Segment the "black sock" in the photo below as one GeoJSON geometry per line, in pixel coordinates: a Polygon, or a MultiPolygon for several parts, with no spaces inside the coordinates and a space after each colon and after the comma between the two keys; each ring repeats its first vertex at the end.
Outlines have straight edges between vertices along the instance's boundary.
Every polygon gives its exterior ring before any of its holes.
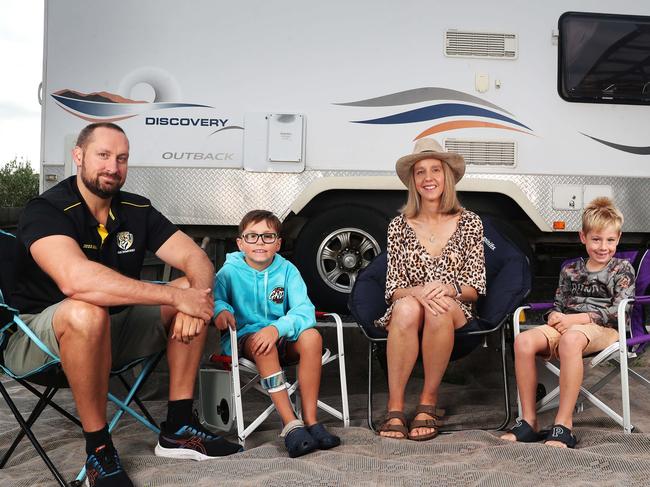
{"type": "Polygon", "coordinates": [[[108,425],[105,425],[102,429],[93,432],[89,432],[83,431],[84,437],[86,441],[86,451],[87,455],[91,455],[95,452],[97,448],[103,445],[112,445],[111,437],[108,431],[108,425]]]}
{"type": "Polygon", "coordinates": [[[168,432],[175,432],[183,426],[191,423],[192,417],[192,413],[193,399],[183,399],[185,400],[168,401],[168,408],[166,428],[168,432]]]}

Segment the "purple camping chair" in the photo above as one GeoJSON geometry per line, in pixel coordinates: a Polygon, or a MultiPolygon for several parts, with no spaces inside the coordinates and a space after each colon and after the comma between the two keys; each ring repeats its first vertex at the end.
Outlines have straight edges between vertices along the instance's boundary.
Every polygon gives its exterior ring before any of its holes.
{"type": "MultiPolygon", "coordinates": [[[[586,405],[594,405],[623,427],[625,433],[631,433],[634,427],[631,423],[629,383],[629,376],[636,378],[645,386],[650,387],[650,381],[628,366],[628,359],[638,357],[650,340],[650,335],[645,324],[648,320],[645,314],[644,306],[650,303],[650,250],[616,252],[615,256],[631,261],[636,273],[635,297],[621,301],[618,310],[618,321],[619,341],[598,353],[584,358],[590,359],[589,367],[585,369],[585,375],[592,369],[606,364],[615,365],[606,375],[589,388],[581,386],[580,395],[576,408],[577,413],[582,411],[586,405]],[[622,416],[596,396],[597,392],[618,375],[620,375],[622,406],[622,416]]],[[[516,309],[513,318],[514,337],[519,334],[521,313],[525,310],[542,311],[552,307],[552,303],[531,303],[516,309]]],[[[543,412],[557,407],[559,392],[559,385],[537,402],[537,412],[543,412]]],[[[553,362],[544,362],[545,367],[554,375],[559,376],[560,370],[553,362]]],[[[571,258],[563,263],[562,267],[576,260],[571,258]]],[[[521,416],[521,407],[519,403],[519,416],[521,416]]]]}

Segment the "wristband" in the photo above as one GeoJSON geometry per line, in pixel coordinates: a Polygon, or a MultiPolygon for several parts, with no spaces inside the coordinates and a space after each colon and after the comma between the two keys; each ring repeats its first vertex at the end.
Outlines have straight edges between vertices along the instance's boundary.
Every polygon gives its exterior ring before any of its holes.
{"type": "Polygon", "coordinates": [[[456,292],[456,294],[455,298],[458,298],[462,296],[462,290],[460,284],[456,281],[455,280],[452,284],[452,285],[456,292]]]}

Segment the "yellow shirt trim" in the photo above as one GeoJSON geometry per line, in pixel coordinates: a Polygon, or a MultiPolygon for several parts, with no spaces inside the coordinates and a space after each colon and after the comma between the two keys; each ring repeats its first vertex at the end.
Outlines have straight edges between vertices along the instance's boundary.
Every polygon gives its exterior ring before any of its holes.
{"type": "Polygon", "coordinates": [[[75,203],[63,209],[65,210],[62,211],[66,211],[77,206],[81,204],[81,202],[76,202],[78,203],[75,203]]]}
{"type": "Polygon", "coordinates": [[[121,203],[127,205],[128,205],[136,207],[145,208],[151,206],[148,204],[143,204],[145,205],[137,204],[129,202],[122,201],[121,203]]]}
{"type": "Polygon", "coordinates": [[[102,240],[102,245],[108,234],[108,232],[106,228],[101,223],[99,224],[98,225],[97,230],[102,240]]]}

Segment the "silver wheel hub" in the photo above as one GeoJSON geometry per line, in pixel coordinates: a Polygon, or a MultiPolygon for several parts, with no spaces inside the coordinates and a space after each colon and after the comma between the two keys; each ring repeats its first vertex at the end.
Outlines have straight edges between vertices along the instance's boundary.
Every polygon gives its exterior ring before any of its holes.
{"type": "Polygon", "coordinates": [[[350,293],[359,271],[367,266],[374,257],[379,254],[381,250],[376,240],[366,231],[356,228],[343,228],[334,231],[324,238],[318,249],[316,257],[318,272],[321,278],[330,288],[343,293],[350,293]]]}

